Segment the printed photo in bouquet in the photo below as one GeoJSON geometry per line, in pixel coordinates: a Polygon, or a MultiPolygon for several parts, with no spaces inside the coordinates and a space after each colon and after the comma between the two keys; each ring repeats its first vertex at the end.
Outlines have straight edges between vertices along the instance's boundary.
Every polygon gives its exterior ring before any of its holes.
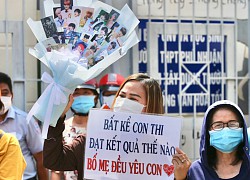
{"type": "Polygon", "coordinates": [[[97,54],[94,58],[94,64],[96,64],[102,60],[107,56],[111,54],[117,49],[119,48],[119,46],[115,38],[114,40],[108,43],[107,43],[100,49],[98,51],[96,54],[97,54]]]}
{"type": "Polygon", "coordinates": [[[93,18],[94,8],[86,7],[82,7],[81,11],[82,9],[80,20],[78,29],[80,29],[77,31],[81,32],[84,31],[82,30],[84,26],[88,20],[92,21],[93,18]]]}
{"type": "Polygon", "coordinates": [[[72,10],[73,4],[73,0],[61,0],[61,11],[62,19],[64,19],[66,21],[71,18],[73,13],[72,10]]]}
{"type": "Polygon", "coordinates": [[[67,45],[65,44],[57,44],[55,45],[51,45],[51,49],[54,50],[59,51],[63,51],[66,47],[67,49],[67,45]]]}
{"type": "Polygon", "coordinates": [[[41,21],[43,28],[47,38],[52,37],[53,37],[53,35],[57,33],[57,29],[56,25],[52,16],[47,16],[49,17],[42,18],[41,21]]]}
{"type": "Polygon", "coordinates": [[[93,58],[97,50],[97,46],[94,44],[89,44],[89,45],[86,50],[87,51],[83,54],[83,58],[84,57],[88,59],[92,58],[92,56],[93,58]]]}
{"type": "Polygon", "coordinates": [[[106,26],[109,28],[111,28],[117,20],[120,14],[116,11],[112,9],[110,13],[109,14],[109,19],[107,21],[106,26]]]}
{"type": "Polygon", "coordinates": [[[55,7],[54,9],[53,7],[54,17],[54,21],[56,25],[58,33],[59,32],[63,32],[64,23],[64,19],[62,19],[61,11],[61,7],[55,7]]]}
{"type": "Polygon", "coordinates": [[[116,39],[120,47],[121,45],[122,47],[123,42],[124,42],[126,37],[125,36],[127,32],[127,29],[124,27],[120,25],[118,26],[117,24],[113,24],[115,25],[111,28],[112,30],[107,36],[105,40],[108,42],[110,42],[114,40],[115,39],[116,39]]]}
{"type": "Polygon", "coordinates": [[[69,21],[67,21],[69,25],[69,23],[74,23],[76,27],[76,32],[79,26],[80,18],[81,18],[82,8],[78,6],[73,6],[73,9],[72,7],[73,14],[71,18],[67,20],[69,21]]]}
{"type": "Polygon", "coordinates": [[[107,36],[105,40],[108,42],[110,42],[110,38],[112,35],[112,33],[113,35],[115,31],[116,33],[116,31],[120,26],[121,25],[117,22],[115,22],[111,28],[111,30],[110,28],[107,36]]]}
{"type": "Polygon", "coordinates": [[[105,41],[105,39],[108,33],[108,28],[106,26],[102,26],[98,34],[94,34],[91,40],[91,42],[92,42],[98,46],[104,45],[103,44],[105,41]]]}
{"type": "Polygon", "coordinates": [[[53,38],[57,44],[65,44],[65,39],[64,32],[57,32],[57,33],[53,35],[53,38]]]}
{"type": "Polygon", "coordinates": [[[53,38],[51,37],[43,41],[42,42],[42,43],[46,49],[48,51],[46,52],[51,52],[52,48],[52,46],[56,46],[57,44],[53,38]]]}
{"type": "Polygon", "coordinates": [[[82,41],[87,44],[89,43],[91,35],[82,33],[80,39],[82,41]]]}
{"type": "Polygon", "coordinates": [[[67,27],[64,31],[65,43],[68,44],[69,40],[73,38],[76,33],[75,31],[75,27],[76,27],[74,23],[69,23],[67,27]]]}
{"type": "Polygon", "coordinates": [[[71,37],[68,42],[68,44],[72,44],[72,48],[73,50],[76,46],[78,42],[79,43],[81,41],[80,38],[81,34],[77,32],[75,32],[71,37]]]}
{"type": "Polygon", "coordinates": [[[77,42],[73,48],[72,50],[73,54],[77,55],[78,56],[78,60],[82,58],[83,54],[86,49],[86,47],[87,47],[85,43],[81,42],[77,42]]]}
{"type": "Polygon", "coordinates": [[[63,49],[67,48],[67,45],[65,44],[57,44],[54,39],[54,38],[51,37],[47,39],[42,42],[42,43],[45,47],[47,51],[47,52],[51,52],[52,50],[61,51],[63,49]]]}
{"type": "Polygon", "coordinates": [[[103,10],[101,10],[98,15],[95,19],[96,20],[89,19],[84,26],[83,31],[87,33],[92,35],[96,32],[98,32],[101,27],[106,24],[109,17],[109,13],[103,10]]]}

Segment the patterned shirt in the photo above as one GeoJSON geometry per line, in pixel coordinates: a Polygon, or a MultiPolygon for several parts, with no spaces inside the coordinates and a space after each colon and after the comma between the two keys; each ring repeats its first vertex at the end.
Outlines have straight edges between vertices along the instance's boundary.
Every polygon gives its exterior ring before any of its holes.
{"type": "MultiPolygon", "coordinates": [[[[81,134],[85,136],[86,136],[87,131],[86,127],[77,127],[72,125],[73,117],[65,121],[65,129],[63,133],[64,141],[64,143],[69,144],[71,143],[73,139],[77,137],[77,136],[81,134]]],[[[77,171],[66,171],[65,170],[64,175],[65,180],[77,180],[77,171]]]]}

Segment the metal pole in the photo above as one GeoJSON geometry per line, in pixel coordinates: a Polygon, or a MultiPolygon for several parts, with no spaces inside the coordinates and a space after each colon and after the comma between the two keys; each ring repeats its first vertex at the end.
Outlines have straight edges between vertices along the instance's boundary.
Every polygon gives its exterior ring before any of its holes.
{"type": "MultiPolygon", "coordinates": [[[[250,56],[248,52],[248,93],[250,89],[250,81],[249,83],[250,76],[250,72],[249,74],[250,70],[250,64],[249,62],[250,56]]],[[[250,12],[250,3],[248,3],[248,31],[250,28],[250,20],[249,16],[250,12]]],[[[250,112],[250,97],[248,94],[248,115],[250,112]]],[[[248,48],[250,44],[250,36],[248,32],[248,48]]],[[[250,119],[248,116],[248,124],[250,124],[250,119]]]]}

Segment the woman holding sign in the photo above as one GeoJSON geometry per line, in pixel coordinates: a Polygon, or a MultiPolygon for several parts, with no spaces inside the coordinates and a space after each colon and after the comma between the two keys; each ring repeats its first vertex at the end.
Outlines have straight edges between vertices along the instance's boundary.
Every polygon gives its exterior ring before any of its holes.
{"type": "Polygon", "coordinates": [[[189,169],[190,161],[187,157],[181,150],[177,149],[177,154],[174,155],[172,161],[175,168],[175,179],[178,180],[184,179],[215,180],[227,179],[234,180],[245,180],[249,179],[250,175],[249,146],[248,144],[247,129],[243,113],[237,105],[227,100],[223,100],[213,103],[208,109],[205,114],[202,130],[202,133],[200,145],[200,154],[201,158],[193,163],[189,169]]]}
{"type": "MultiPolygon", "coordinates": [[[[161,89],[157,81],[151,78],[146,75],[140,73],[129,76],[121,86],[116,95],[112,108],[115,111],[127,111],[137,113],[144,113],[164,114],[163,101],[161,89]]],[[[49,127],[47,138],[44,143],[44,164],[47,168],[55,170],[78,170],[78,180],[82,180],[83,178],[84,150],[85,152],[85,137],[81,135],[74,139],[70,145],[63,145],[62,140],[62,133],[65,127],[64,122],[65,114],[71,106],[74,98],[70,96],[68,105],[58,121],[56,127],[49,127]]]]}

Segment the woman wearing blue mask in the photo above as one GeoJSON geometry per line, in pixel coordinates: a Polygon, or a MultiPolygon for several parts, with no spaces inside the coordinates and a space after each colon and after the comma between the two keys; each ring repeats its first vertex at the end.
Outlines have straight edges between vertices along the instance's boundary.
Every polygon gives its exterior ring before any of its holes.
{"type": "MultiPolygon", "coordinates": [[[[117,111],[128,111],[136,113],[140,113],[144,112],[147,113],[162,114],[164,113],[162,93],[161,89],[157,81],[150,77],[146,75],[138,73],[140,74],[134,74],[128,77],[121,86],[116,95],[116,97],[111,108],[117,111]]],[[[64,124],[65,114],[73,101],[73,96],[70,96],[69,103],[61,117],[58,121],[56,127],[50,127],[48,133],[47,138],[44,143],[44,166],[50,169],[59,170],[78,170],[78,175],[77,180],[83,180],[83,171],[85,144],[85,137],[81,135],[74,139],[70,145],[62,145],[62,133],[64,129],[64,124]]]]}
{"type": "Polygon", "coordinates": [[[195,179],[204,180],[219,180],[223,179],[238,180],[245,180],[250,179],[250,172],[249,149],[247,133],[247,127],[245,122],[243,113],[237,105],[227,100],[222,100],[211,105],[206,112],[204,117],[200,147],[200,159],[191,164],[185,153],[178,149],[176,154],[173,157],[172,163],[174,164],[175,170],[175,179],[178,180],[186,179],[197,180],[195,179]]]}

